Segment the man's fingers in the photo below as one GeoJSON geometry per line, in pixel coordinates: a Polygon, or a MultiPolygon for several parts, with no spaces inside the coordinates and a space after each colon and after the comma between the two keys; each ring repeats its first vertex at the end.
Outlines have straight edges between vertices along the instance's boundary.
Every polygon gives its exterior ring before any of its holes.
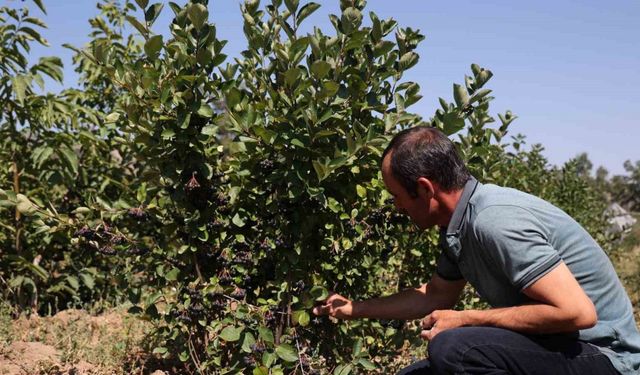
{"type": "Polygon", "coordinates": [[[423,319],[421,323],[421,327],[424,329],[431,329],[431,327],[433,327],[436,321],[432,314],[429,314],[423,319]]]}
{"type": "Polygon", "coordinates": [[[314,307],[313,312],[314,314],[319,316],[322,315],[327,315],[330,313],[330,309],[331,309],[330,305],[320,305],[322,306],[318,306],[314,307]]]}
{"type": "Polygon", "coordinates": [[[420,336],[423,339],[429,341],[431,341],[439,331],[438,331],[434,328],[430,329],[426,329],[421,331],[420,336]]]}

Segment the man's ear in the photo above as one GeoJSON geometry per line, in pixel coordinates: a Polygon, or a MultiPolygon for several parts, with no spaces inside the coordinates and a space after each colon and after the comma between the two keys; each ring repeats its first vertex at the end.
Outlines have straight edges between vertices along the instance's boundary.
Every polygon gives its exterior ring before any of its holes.
{"type": "Polygon", "coordinates": [[[422,189],[419,190],[424,190],[427,196],[430,198],[435,196],[435,190],[436,186],[428,179],[424,177],[420,177],[417,181],[418,186],[422,189]]]}

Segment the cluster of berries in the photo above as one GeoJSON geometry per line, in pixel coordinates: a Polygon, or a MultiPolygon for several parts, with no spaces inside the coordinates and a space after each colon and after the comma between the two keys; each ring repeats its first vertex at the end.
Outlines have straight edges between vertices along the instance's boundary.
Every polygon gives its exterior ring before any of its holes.
{"type": "Polygon", "coordinates": [[[277,315],[279,311],[277,307],[271,307],[264,315],[265,322],[269,327],[274,326],[277,321],[278,317],[277,315]]]}
{"type": "Polygon", "coordinates": [[[136,207],[134,208],[130,208],[127,213],[129,217],[135,220],[139,223],[146,221],[147,221],[148,217],[148,215],[142,207],[136,207]]]}
{"type": "Polygon", "coordinates": [[[222,209],[227,208],[227,206],[229,202],[229,197],[226,195],[222,193],[219,193],[216,197],[215,203],[218,208],[219,212],[222,209]]]}
{"type": "Polygon", "coordinates": [[[291,243],[279,238],[280,239],[276,239],[275,244],[277,248],[281,248],[287,250],[291,250],[293,249],[293,245],[291,243]]]}
{"type": "Polygon", "coordinates": [[[297,292],[301,292],[305,288],[305,284],[303,280],[298,280],[294,285],[293,287],[293,291],[297,292]]]}
{"type": "Polygon", "coordinates": [[[231,297],[239,300],[243,299],[246,295],[246,290],[238,287],[236,287],[230,295],[231,297]]]}
{"type": "Polygon", "coordinates": [[[233,279],[227,269],[222,269],[222,270],[218,275],[218,284],[222,286],[229,286],[233,283],[233,279]]]}
{"type": "Polygon", "coordinates": [[[380,324],[384,327],[391,327],[397,330],[401,329],[404,325],[406,321],[398,320],[391,320],[381,319],[383,320],[379,320],[380,324]]]}
{"type": "Polygon", "coordinates": [[[233,259],[233,263],[239,265],[250,265],[252,262],[252,257],[250,252],[246,251],[241,251],[236,253],[234,258],[233,259]]]}
{"type": "Polygon", "coordinates": [[[385,210],[380,208],[376,209],[375,209],[370,213],[369,218],[369,222],[374,225],[378,225],[382,224],[386,216],[385,214],[385,210]]]}
{"type": "Polygon", "coordinates": [[[274,168],[275,165],[273,161],[268,159],[264,159],[266,160],[262,160],[259,164],[260,169],[264,172],[267,173],[271,172],[274,168]]]}

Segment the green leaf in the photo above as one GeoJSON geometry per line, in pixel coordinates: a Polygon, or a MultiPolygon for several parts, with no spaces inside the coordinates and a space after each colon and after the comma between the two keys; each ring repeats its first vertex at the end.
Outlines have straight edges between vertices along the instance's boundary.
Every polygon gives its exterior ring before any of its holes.
{"type": "Polygon", "coordinates": [[[362,186],[358,184],[357,186],[356,184],[356,190],[358,197],[363,198],[365,198],[367,194],[366,190],[367,189],[362,186]]]}
{"type": "Polygon", "coordinates": [[[288,344],[281,344],[276,347],[275,351],[278,357],[282,359],[287,362],[295,362],[299,360],[298,356],[297,351],[295,348],[288,344]]]}
{"type": "Polygon", "coordinates": [[[141,23],[134,17],[130,16],[126,16],[127,21],[139,31],[146,39],[147,35],[148,37],[149,31],[146,26],[141,23]]]}
{"type": "Polygon", "coordinates": [[[357,9],[353,7],[347,7],[343,12],[341,18],[342,31],[347,35],[351,34],[360,27],[362,20],[362,16],[361,12],[357,9]]]}
{"type": "Polygon", "coordinates": [[[52,147],[46,146],[47,147],[42,147],[34,151],[32,158],[35,166],[37,167],[35,168],[41,168],[45,161],[47,161],[52,154],[53,154],[54,150],[52,147]]]}
{"type": "Polygon", "coordinates": [[[23,103],[26,96],[27,84],[27,78],[23,75],[18,75],[11,78],[13,91],[16,97],[16,99],[19,103],[23,103]]]}
{"type": "Polygon", "coordinates": [[[243,327],[226,326],[222,331],[219,336],[222,339],[228,342],[233,342],[238,341],[243,330],[243,327]]]}
{"type": "Polygon", "coordinates": [[[28,215],[32,214],[37,211],[37,206],[34,205],[25,195],[21,194],[17,194],[17,203],[16,207],[19,212],[23,214],[28,215]]]}
{"type": "Polygon", "coordinates": [[[145,20],[151,25],[154,23],[162,11],[163,5],[162,3],[158,3],[154,4],[146,10],[145,15],[145,20]]]}
{"type": "Polygon", "coordinates": [[[304,327],[308,325],[310,321],[310,316],[307,311],[301,310],[297,310],[299,311],[294,311],[292,314],[292,318],[293,322],[300,325],[304,327]]]}
{"type": "Polygon", "coordinates": [[[363,342],[362,338],[358,338],[354,341],[352,349],[352,355],[355,359],[356,358],[361,354],[362,350],[363,342]]]}
{"type": "Polygon", "coordinates": [[[451,135],[456,133],[464,128],[465,124],[464,119],[460,117],[456,112],[452,112],[447,114],[443,118],[443,132],[447,135],[451,135]]]}
{"type": "Polygon", "coordinates": [[[417,53],[413,52],[408,52],[404,54],[403,54],[399,61],[400,69],[401,71],[407,70],[416,65],[419,59],[419,55],[417,53]]]}
{"type": "Polygon", "coordinates": [[[328,81],[323,83],[323,87],[320,93],[321,98],[322,97],[330,97],[336,94],[338,91],[340,87],[338,83],[332,81],[328,81]]]}
{"type": "Polygon", "coordinates": [[[208,9],[204,5],[197,3],[193,3],[188,6],[187,13],[189,19],[193,24],[196,30],[200,31],[204,24],[207,20],[209,15],[208,9]]]}
{"type": "Polygon", "coordinates": [[[87,207],[78,207],[72,211],[72,213],[79,214],[87,214],[91,212],[91,211],[92,210],[87,207]]]}
{"type": "Polygon", "coordinates": [[[316,60],[318,61],[313,62],[310,69],[315,78],[319,80],[323,79],[328,73],[331,69],[331,65],[327,62],[322,60],[316,60]]]}
{"type": "Polygon", "coordinates": [[[298,81],[298,79],[302,71],[298,68],[291,68],[285,72],[285,82],[288,86],[293,87],[298,81]]]}
{"type": "Polygon", "coordinates": [[[175,136],[175,132],[174,130],[170,128],[167,128],[163,130],[161,134],[161,137],[166,140],[173,138],[175,136]]]}
{"type": "Polygon", "coordinates": [[[62,159],[65,160],[68,165],[71,169],[73,174],[77,174],[78,170],[78,159],[76,153],[68,147],[66,146],[62,146],[59,150],[61,153],[62,159]]]}
{"type": "Polygon", "coordinates": [[[261,325],[258,329],[259,337],[264,341],[268,343],[273,344],[275,340],[274,341],[274,336],[272,332],[269,328],[262,326],[261,325]]]}
{"type": "Polygon", "coordinates": [[[254,336],[249,332],[244,333],[244,337],[241,349],[246,353],[250,353],[254,350],[250,347],[256,343],[254,336]]]}
{"type": "Polygon", "coordinates": [[[68,275],[66,278],[66,280],[70,287],[75,290],[78,290],[80,286],[78,279],[76,277],[68,275]]]}
{"type": "Polygon", "coordinates": [[[149,307],[150,306],[155,304],[162,296],[162,292],[155,292],[147,297],[145,301],[145,306],[149,307]]]}
{"type": "Polygon", "coordinates": [[[232,219],[233,224],[234,224],[239,227],[243,227],[245,224],[245,223],[240,217],[238,213],[236,213],[234,217],[232,219]]]}
{"type": "Polygon", "coordinates": [[[168,348],[164,347],[157,347],[153,349],[152,353],[155,354],[166,354],[168,352],[168,348]]]}
{"type": "Polygon", "coordinates": [[[372,362],[365,358],[360,358],[357,363],[369,371],[373,371],[376,370],[376,367],[372,362]]]}
{"type": "Polygon", "coordinates": [[[332,197],[329,197],[327,200],[327,205],[329,209],[335,213],[337,213],[341,211],[341,206],[337,200],[332,197]]]}
{"type": "Polygon", "coordinates": [[[139,7],[143,10],[147,7],[148,3],[148,0],[135,0],[135,1],[139,7]]]}
{"type": "Polygon", "coordinates": [[[121,115],[121,114],[117,112],[113,112],[106,116],[104,121],[106,125],[107,124],[110,124],[115,123],[120,119],[121,115]]]}
{"type": "Polygon", "coordinates": [[[489,70],[482,70],[475,76],[476,82],[477,89],[478,88],[480,88],[484,86],[489,80],[493,75],[493,73],[489,70]]]}
{"type": "Polygon", "coordinates": [[[346,364],[348,365],[340,365],[336,367],[333,373],[335,375],[349,375],[351,372],[353,368],[351,364],[346,364]]]}
{"type": "Polygon", "coordinates": [[[214,111],[212,107],[210,106],[205,102],[201,102],[197,112],[200,116],[207,118],[212,118],[214,115],[214,111]]]}
{"type": "Polygon", "coordinates": [[[299,4],[299,0],[285,0],[285,4],[290,13],[293,14],[295,13],[297,9],[299,4]]]}
{"type": "Polygon", "coordinates": [[[152,61],[157,59],[162,48],[164,44],[162,35],[154,35],[147,40],[144,46],[144,50],[147,55],[152,61]]]}
{"type": "Polygon", "coordinates": [[[322,301],[326,300],[329,295],[328,291],[325,287],[321,286],[315,286],[311,288],[310,293],[315,300],[316,301],[322,301]]]}
{"type": "Polygon", "coordinates": [[[474,94],[469,100],[469,104],[479,101],[492,92],[492,90],[488,89],[479,89],[481,90],[477,90],[474,94]]]}
{"type": "Polygon", "coordinates": [[[176,281],[180,273],[180,271],[178,268],[174,268],[165,274],[165,279],[168,281],[176,281]]]}
{"type": "Polygon", "coordinates": [[[276,354],[268,351],[264,353],[262,357],[262,363],[263,363],[265,367],[270,368],[277,358],[276,354]]]}
{"type": "Polygon", "coordinates": [[[318,9],[321,8],[319,4],[313,2],[309,2],[300,9],[297,16],[297,21],[298,25],[306,18],[318,9]]]}
{"type": "Polygon", "coordinates": [[[379,42],[374,46],[374,57],[379,57],[387,54],[396,46],[393,42],[385,40],[383,40],[379,42]]]}
{"type": "Polygon", "coordinates": [[[80,273],[79,276],[82,281],[82,282],[88,289],[93,290],[95,285],[95,281],[93,276],[87,273],[80,273]]]}
{"type": "Polygon", "coordinates": [[[42,2],[42,0],[33,0],[34,2],[42,12],[46,14],[47,13],[45,8],[42,2]]]}
{"type": "Polygon", "coordinates": [[[458,107],[462,107],[468,104],[469,98],[468,99],[468,94],[466,88],[458,84],[454,84],[453,87],[453,91],[454,99],[458,107]]]}
{"type": "Polygon", "coordinates": [[[217,127],[213,125],[211,125],[203,127],[201,133],[205,135],[212,136],[216,134],[217,132],[217,127]]]}
{"type": "Polygon", "coordinates": [[[269,375],[269,371],[266,367],[262,366],[255,368],[252,373],[254,375],[269,375]]]}

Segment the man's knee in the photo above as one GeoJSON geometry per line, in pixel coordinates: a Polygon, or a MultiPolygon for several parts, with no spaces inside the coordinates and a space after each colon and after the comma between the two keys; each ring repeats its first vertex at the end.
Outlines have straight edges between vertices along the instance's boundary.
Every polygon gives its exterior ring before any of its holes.
{"type": "Polygon", "coordinates": [[[471,332],[464,327],[447,330],[439,333],[429,342],[428,349],[429,359],[433,367],[438,372],[454,372],[459,368],[459,364],[462,356],[468,347],[471,332]]]}

